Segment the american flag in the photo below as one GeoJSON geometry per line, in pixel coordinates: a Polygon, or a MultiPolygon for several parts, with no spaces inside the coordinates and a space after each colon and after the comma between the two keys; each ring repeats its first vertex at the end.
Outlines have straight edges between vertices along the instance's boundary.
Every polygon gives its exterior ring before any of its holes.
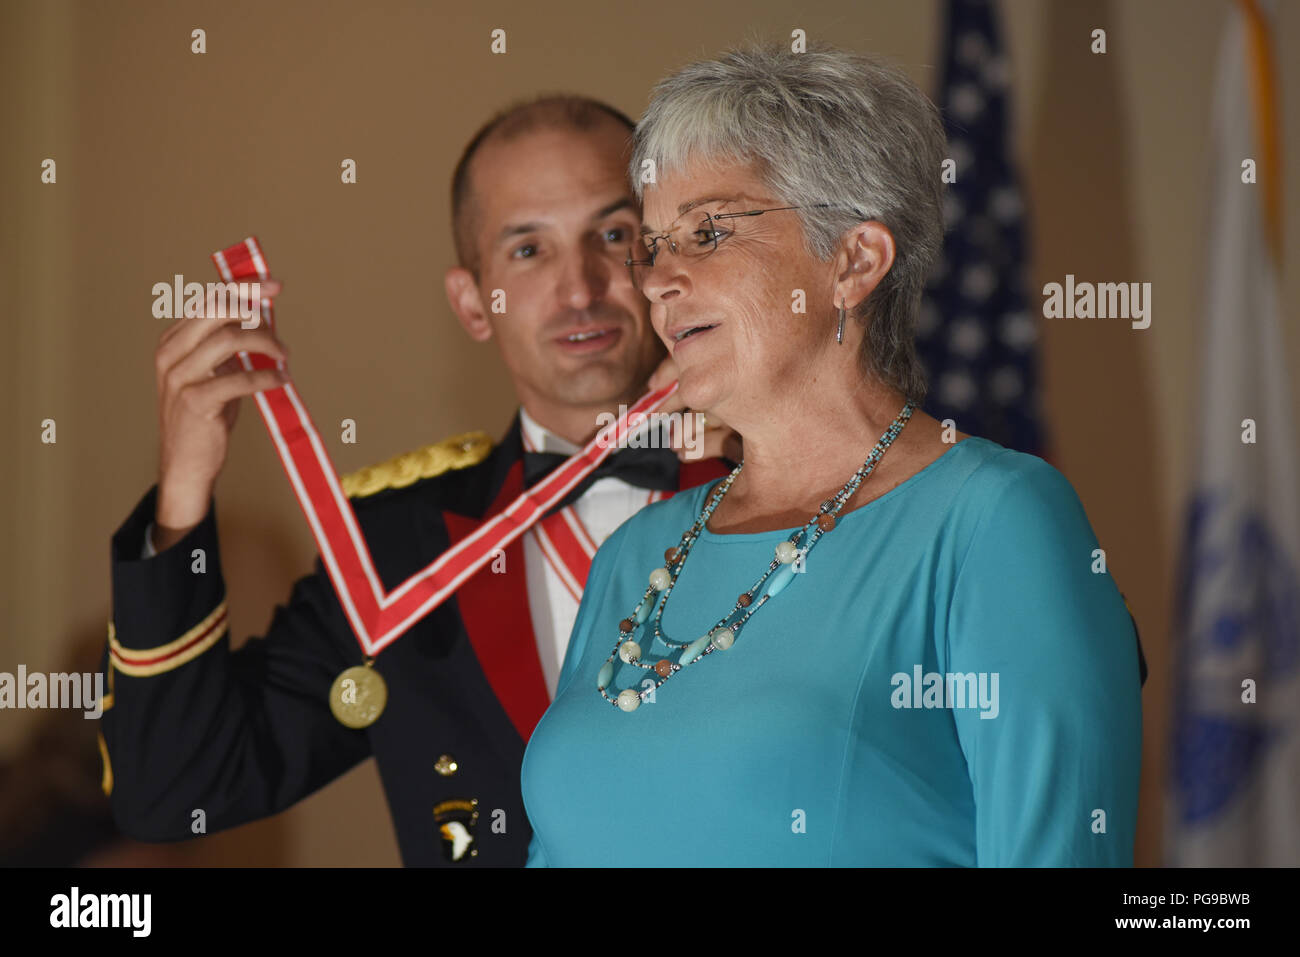
{"type": "Polygon", "coordinates": [[[996,6],[986,0],[947,0],[941,102],[950,155],[955,162],[955,181],[947,186],[944,203],[945,249],[931,276],[922,304],[917,331],[918,351],[929,376],[930,390],[923,409],[938,420],[953,419],[958,430],[989,439],[1012,449],[1042,456],[1047,442],[1039,412],[1037,355],[1039,334],[1036,316],[1027,305],[1024,287],[1025,224],[1022,194],[1008,146],[1008,64],[998,35],[996,6]]]}

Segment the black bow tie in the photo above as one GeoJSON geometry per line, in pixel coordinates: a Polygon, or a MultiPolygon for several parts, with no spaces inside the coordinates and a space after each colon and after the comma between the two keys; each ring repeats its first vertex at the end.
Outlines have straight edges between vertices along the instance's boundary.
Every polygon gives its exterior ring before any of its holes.
{"type": "MultiPolygon", "coordinates": [[[[562,501],[552,508],[553,512],[577,500],[598,478],[615,477],[637,487],[662,491],[676,491],[678,487],[680,463],[675,453],[668,448],[626,448],[614,451],[590,474],[583,479],[562,501]]],[[[523,464],[525,486],[532,487],[570,457],[559,453],[525,452],[523,464]]]]}

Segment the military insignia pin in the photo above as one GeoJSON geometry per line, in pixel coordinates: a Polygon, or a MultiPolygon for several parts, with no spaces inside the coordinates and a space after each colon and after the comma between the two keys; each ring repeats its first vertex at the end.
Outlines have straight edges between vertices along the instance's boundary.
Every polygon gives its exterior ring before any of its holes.
{"type": "Polygon", "coordinates": [[[479,850],[474,846],[475,838],[475,829],[479,813],[477,799],[454,799],[441,802],[434,807],[433,812],[444,854],[448,861],[458,862],[477,855],[479,850]]]}

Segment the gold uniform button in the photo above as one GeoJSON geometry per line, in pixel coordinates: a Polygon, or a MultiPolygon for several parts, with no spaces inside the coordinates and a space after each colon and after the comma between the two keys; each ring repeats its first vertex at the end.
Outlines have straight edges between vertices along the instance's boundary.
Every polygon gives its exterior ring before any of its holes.
{"type": "Polygon", "coordinates": [[[450,776],[455,774],[458,769],[458,765],[455,759],[448,754],[444,754],[439,757],[435,763],[435,769],[441,776],[450,776]]]}

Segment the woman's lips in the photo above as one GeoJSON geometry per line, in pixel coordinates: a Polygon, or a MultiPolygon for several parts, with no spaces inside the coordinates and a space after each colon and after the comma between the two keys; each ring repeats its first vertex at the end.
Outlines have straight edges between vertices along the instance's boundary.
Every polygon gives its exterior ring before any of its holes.
{"type": "Polygon", "coordinates": [[[698,339],[706,336],[716,329],[716,325],[713,326],[699,327],[698,331],[690,332],[682,338],[673,342],[672,354],[675,358],[684,347],[698,339]]]}

